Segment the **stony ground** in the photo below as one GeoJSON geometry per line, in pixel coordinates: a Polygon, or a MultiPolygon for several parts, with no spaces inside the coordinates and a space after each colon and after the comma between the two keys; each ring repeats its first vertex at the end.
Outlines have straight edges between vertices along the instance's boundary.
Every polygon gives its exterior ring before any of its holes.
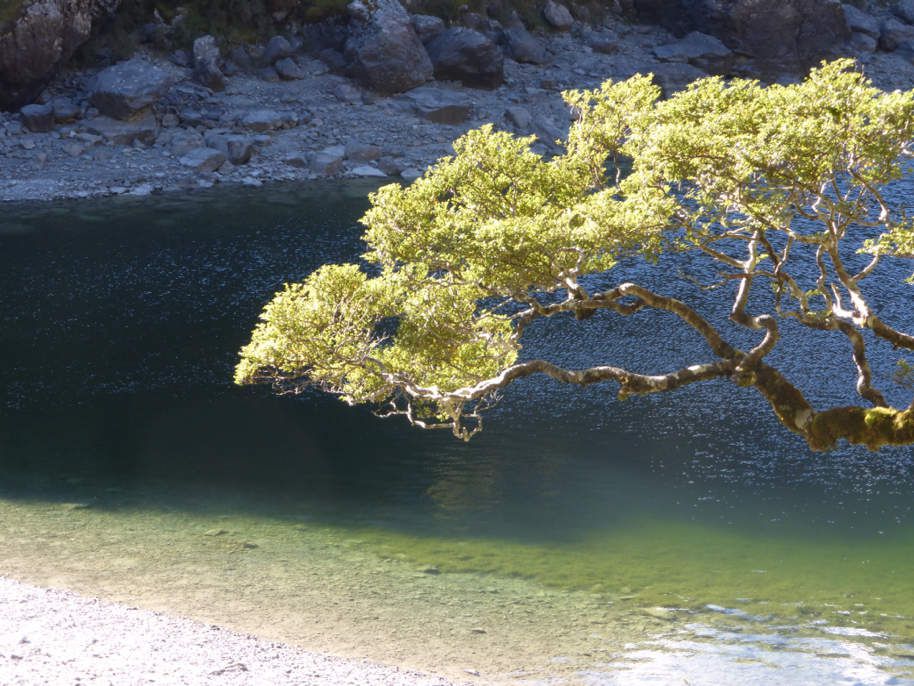
{"type": "Polygon", "coordinates": [[[388,667],[365,661],[349,660],[305,651],[212,626],[66,592],[36,587],[0,577],[0,682],[8,686],[52,686],[60,684],[202,684],[233,686],[252,684],[387,686],[447,686],[454,683],[434,676],[388,667]]]}
{"type": "MultiPolygon", "coordinates": [[[[46,133],[34,133],[23,127],[18,114],[0,112],[0,201],[149,193],[230,184],[260,185],[270,180],[299,180],[339,176],[373,176],[409,180],[440,156],[450,153],[450,142],[466,130],[488,122],[520,134],[535,134],[540,140],[535,149],[548,154],[567,129],[569,114],[559,94],[565,89],[596,86],[607,78],[620,79],[639,72],[654,72],[668,93],[704,73],[676,54],[658,57],[657,47],[676,43],[676,39],[659,27],[620,25],[538,36],[548,54],[548,64],[537,65],[505,60],[505,84],[495,90],[471,89],[452,82],[434,82],[398,96],[380,97],[335,73],[315,57],[302,54],[296,57],[301,79],[267,81],[259,72],[239,73],[228,78],[225,92],[214,92],[191,81],[191,71],[158,57],[151,58],[173,73],[178,82],[156,107],[156,117],[116,126],[84,104],[93,72],[67,73],[49,88],[48,96],[82,104],[81,116],[46,133]],[[240,136],[252,148],[251,160],[238,164],[197,155],[223,147],[227,138],[240,136]]],[[[914,86],[914,65],[899,53],[863,52],[859,59],[876,84],[888,89],[914,86]]],[[[797,76],[783,74],[783,81],[797,76]]]]}

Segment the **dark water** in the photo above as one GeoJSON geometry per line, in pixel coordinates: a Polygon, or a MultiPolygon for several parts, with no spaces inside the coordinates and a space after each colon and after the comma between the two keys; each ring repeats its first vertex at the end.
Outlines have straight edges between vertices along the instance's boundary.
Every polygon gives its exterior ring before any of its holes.
{"type": "MultiPolygon", "coordinates": [[[[638,596],[640,606],[665,608],[677,617],[675,628],[633,650],[621,671],[604,667],[580,670],[576,678],[595,683],[645,683],[735,674],[731,683],[791,683],[791,673],[817,683],[902,683],[914,663],[914,453],[908,448],[871,453],[853,448],[815,455],[777,424],[761,398],[723,382],[693,387],[668,395],[614,402],[611,388],[571,389],[538,380],[513,387],[481,436],[466,446],[443,434],[420,432],[315,394],[277,400],[264,390],[231,387],[231,368],[263,304],[284,282],[301,278],[324,262],[356,259],[361,249],[357,219],[365,207],[366,185],[212,191],[188,196],[3,207],[0,236],[0,497],[17,504],[93,499],[97,507],[152,507],[237,512],[281,520],[305,514],[324,525],[365,532],[375,549],[452,571],[528,578],[549,588],[638,596]],[[753,631],[726,623],[751,617],[753,631]]],[[[618,363],[654,373],[708,358],[700,340],[662,314],[646,313],[632,318],[596,317],[584,323],[549,322],[535,330],[525,354],[547,356],[567,364],[618,363]]],[[[853,369],[843,340],[826,334],[785,345],[773,359],[821,405],[852,401],[853,369]]],[[[690,279],[708,277],[701,266],[679,258],[651,272],[625,264],[613,278],[652,282],[657,273],[689,275],[662,283],[663,292],[693,301],[702,298],[690,279]]],[[[914,328],[910,285],[897,289],[902,265],[872,285],[887,320],[914,328]]],[[[897,357],[885,350],[873,359],[877,377],[887,386],[897,357]]],[[[710,317],[722,317],[709,298],[701,305],[710,317]]]]}

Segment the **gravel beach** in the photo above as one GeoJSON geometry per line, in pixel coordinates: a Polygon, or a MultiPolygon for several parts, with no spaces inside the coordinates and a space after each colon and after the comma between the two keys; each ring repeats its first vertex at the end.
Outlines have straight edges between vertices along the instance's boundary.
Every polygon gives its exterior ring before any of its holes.
{"type": "Polygon", "coordinates": [[[423,686],[447,686],[453,683],[442,678],[373,663],[317,654],[213,626],[62,591],[37,587],[0,577],[0,683],[9,686],[54,686],[60,684],[159,684],[268,685],[273,684],[423,686]]]}

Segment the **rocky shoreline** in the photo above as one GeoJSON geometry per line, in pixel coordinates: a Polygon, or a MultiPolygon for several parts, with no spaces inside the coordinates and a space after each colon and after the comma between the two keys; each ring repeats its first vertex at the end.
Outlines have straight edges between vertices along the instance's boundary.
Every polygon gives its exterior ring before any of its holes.
{"type": "Polygon", "coordinates": [[[454,682],[435,676],[368,662],[308,652],[293,646],[267,641],[214,626],[58,590],[37,587],[0,577],[0,682],[12,686],[34,686],[65,683],[200,684],[244,685],[249,684],[301,684],[337,686],[450,686],[454,682]]]}
{"type": "MultiPolygon", "coordinates": [[[[44,200],[125,194],[137,196],[229,184],[258,186],[268,182],[343,177],[374,177],[408,181],[450,150],[450,143],[463,132],[491,121],[496,127],[538,137],[533,149],[547,156],[556,152],[555,140],[564,135],[571,117],[561,98],[562,89],[595,87],[604,81],[652,71],[667,95],[708,73],[756,76],[772,82],[800,79],[802,70],[786,67],[778,71],[729,47],[715,36],[693,31],[680,38],[660,25],[631,23],[612,15],[596,25],[576,21],[565,7],[549,0],[548,30],[528,31],[520,22],[507,26],[476,15],[451,28],[435,17],[407,14],[395,0],[385,0],[369,11],[360,1],[350,4],[348,25],[301,26],[290,35],[277,35],[264,44],[236,47],[223,53],[210,35],[197,38],[192,51],[161,52],[149,44],[129,59],[106,66],[59,73],[35,102],[16,112],[0,113],[0,201],[44,200]],[[403,35],[415,37],[417,45],[404,55],[403,35]]],[[[830,50],[829,56],[850,55],[882,89],[914,87],[914,4],[907,20],[898,10],[874,6],[871,13],[843,5],[850,38],[830,50]]]]}

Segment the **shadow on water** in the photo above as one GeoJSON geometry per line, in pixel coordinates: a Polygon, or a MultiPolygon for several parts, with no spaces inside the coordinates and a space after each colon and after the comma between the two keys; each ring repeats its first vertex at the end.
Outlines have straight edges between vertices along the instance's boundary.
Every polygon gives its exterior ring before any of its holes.
{"type": "MultiPolygon", "coordinates": [[[[299,279],[324,262],[358,259],[358,220],[369,185],[341,185],[235,190],[181,196],[6,207],[0,226],[0,349],[0,499],[15,505],[80,503],[109,527],[141,510],[207,518],[238,515],[254,530],[264,521],[292,524],[307,521],[361,541],[382,559],[402,559],[440,571],[529,579],[553,588],[607,595],[614,602],[659,608],[657,622],[701,613],[703,625],[734,621],[734,603],[745,616],[780,618],[792,628],[850,623],[853,628],[910,642],[914,637],[913,455],[908,448],[874,454],[854,449],[816,456],[776,424],[761,399],[726,384],[709,384],[666,395],[615,403],[608,388],[575,389],[528,381],[511,390],[482,435],[467,446],[446,435],[419,432],[313,393],[278,400],[263,389],[235,389],[230,384],[232,366],[265,300],[286,281],[299,279]]],[[[558,321],[539,327],[525,352],[577,365],[608,360],[654,372],[705,356],[701,343],[657,314],[639,318],[595,318],[579,325],[573,343],[558,321]]],[[[779,362],[819,400],[842,403],[852,379],[849,363],[835,372],[830,362],[847,357],[839,341],[826,338],[781,352],[779,362]]],[[[727,623],[719,641],[694,630],[664,639],[736,646],[727,623]]],[[[636,265],[623,265],[617,278],[654,278],[636,265]]],[[[891,375],[892,356],[875,359],[876,375],[891,375]]],[[[693,299],[689,280],[664,286],[693,299]]],[[[909,312],[889,301],[890,315],[910,317],[909,312]]],[[[666,270],[690,270],[688,261],[678,260],[666,270]]],[[[710,301],[703,305],[709,317],[722,319],[710,301]]],[[[648,681],[649,673],[633,668],[625,673],[648,681]]]]}

